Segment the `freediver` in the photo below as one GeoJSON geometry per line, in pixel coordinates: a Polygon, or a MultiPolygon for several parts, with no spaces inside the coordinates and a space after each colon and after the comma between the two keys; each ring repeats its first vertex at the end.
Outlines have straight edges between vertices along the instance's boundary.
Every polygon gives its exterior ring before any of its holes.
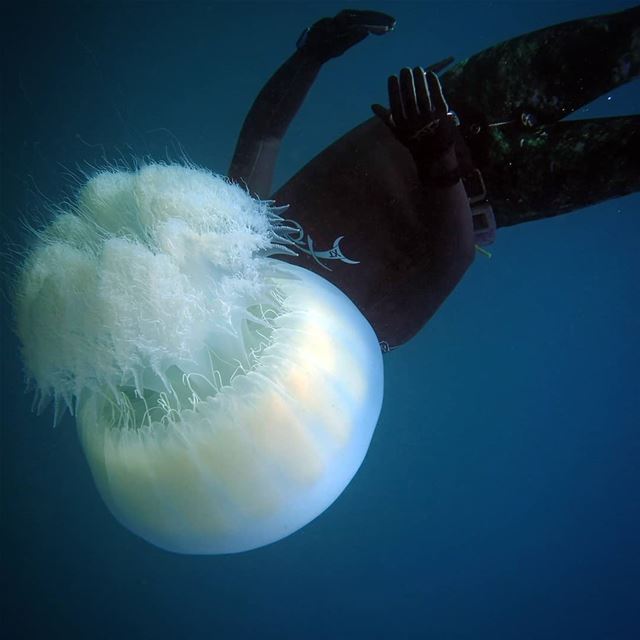
{"type": "Polygon", "coordinates": [[[323,64],[369,36],[386,34],[396,26],[393,17],[378,12],[347,10],[320,20],[301,34],[294,54],[275,72],[257,97],[243,125],[229,172],[230,178],[246,185],[253,194],[291,205],[290,214],[297,226],[292,236],[299,250],[297,258],[286,258],[329,279],[351,297],[375,329],[383,350],[400,346],[419,331],[455,287],[473,259],[473,245],[492,242],[496,228],[564,213],[640,189],[640,116],[559,121],[605,92],[629,81],[640,73],[640,6],[621,12],[563,23],[503,42],[451,67],[439,81],[435,74],[450,65],[451,58],[423,70],[419,66],[388,79],[390,110],[372,105],[376,117],[362,123],[325,149],[271,196],[271,183],[280,142],[323,64]],[[596,159],[611,158],[606,172],[596,159]]]}

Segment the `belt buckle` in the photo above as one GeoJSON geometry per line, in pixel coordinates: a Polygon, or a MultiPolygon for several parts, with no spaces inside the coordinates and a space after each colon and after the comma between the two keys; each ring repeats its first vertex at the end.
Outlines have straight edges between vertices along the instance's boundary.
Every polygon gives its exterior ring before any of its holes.
{"type": "Polygon", "coordinates": [[[476,168],[469,174],[463,178],[463,182],[471,208],[475,243],[480,246],[484,246],[494,243],[496,236],[496,224],[494,212],[490,204],[487,199],[487,192],[483,177],[479,169],[476,168]]]}
{"type": "Polygon", "coordinates": [[[470,205],[473,205],[481,202],[487,199],[487,193],[485,184],[480,170],[476,168],[469,174],[463,178],[463,182],[470,205]]]}
{"type": "Polygon", "coordinates": [[[473,223],[475,243],[481,246],[485,246],[494,243],[496,236],[496,225],[495,216],[491,205],[487,202],[482,202],[471,207],[473,223]]]}

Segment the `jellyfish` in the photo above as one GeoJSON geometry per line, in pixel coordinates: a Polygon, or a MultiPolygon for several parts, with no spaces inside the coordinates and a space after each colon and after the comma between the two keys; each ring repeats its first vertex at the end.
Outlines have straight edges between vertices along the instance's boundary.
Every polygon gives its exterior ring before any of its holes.
{"type": "Polygon", "coordinates": [[[380,348],[374,332],[360,312],[342,292],[317,275],[274,257],[288,251],[287,224],[272,203],[253,199],[240,187],[201,168],[174,164],[148,164],[133,170],[104,170],[89,178],[74,197],[41,232],[25,257],[16,281],[15,318],[26,374],[36,388],[36,403],[40,409],[52,400],[56,416],[68,409],[74,416],[81,445],[99,493],[116,519],[138,536],[168,551],[196,554],[232,553],[256,548],[290,535],[324,511],[348,485],[366,455],[382,404],[383,374],[380,348]]]}

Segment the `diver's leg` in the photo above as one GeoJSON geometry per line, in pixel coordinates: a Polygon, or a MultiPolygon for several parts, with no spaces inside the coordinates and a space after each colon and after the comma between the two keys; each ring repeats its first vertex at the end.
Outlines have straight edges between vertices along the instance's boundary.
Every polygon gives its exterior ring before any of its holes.
{"type": "Polygon", "coordinates": [[[621,12],[572,21],[549,27],[506,41],[481,52],[457,64],[442,76],[441,81],[452,108],[456,110],[465,126],[473,126],[475,117],[480,115],[483,124],[508,121],[518,118],[522,112],[529,112],[539,124],[555,122],[606,92],[629,81],[640,74],[640,5],[621,12]]]}
{"type": "Polygon", "coordinates": [[[503,131],[492,141],[489,159],[482,170],[498,226],[506,226],[565,213],[640,190],[640,115],[562,122],[542,127],[532,132],[507,134],[503,131]]]}
{"type": "Polygon", "coordinates": [[[290,123],[302,104],[323,64],[330,59],[338,56],[371,34],[381,35],[393,29],[396,20],[385,14],[370,11],[344,10],[333,18],[323,18],[304,31],[297,44],[297,50],[273,75],[259,94],[245,119],[228,173],[230,179],[245,184],[252,194],[265,198],[270,196],[272,180],[280,144],[290,123]]]}
{"type": "Polygon", "coordinates": [[[640,189],[637,151],[639,120],[637,116],[555,124],[564,117],[604,93],[640,75],[640,10],[639,6],[622,12],[573,21],[550,27],[501,43],[458,64],[441,78],[451,104],[462,120],[461,132],[470,151],[473,165],[481,170],[499,227],[567,212],[640,189]],[[599,161],[607,157],[606,167],[599,161]]]}

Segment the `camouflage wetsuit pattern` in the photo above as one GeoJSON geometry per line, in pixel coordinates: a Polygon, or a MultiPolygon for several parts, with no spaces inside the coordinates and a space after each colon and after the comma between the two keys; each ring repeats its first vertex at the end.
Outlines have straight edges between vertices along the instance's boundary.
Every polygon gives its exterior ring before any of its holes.
{"type": "Polygon", "coordinates": [[[640,115],[558,122],[596,98],[640,75],[640,6],[623,12],[563,23],[503,42],[457,64],[441,77],[451,107],[460,115],[464,135],[476,166],[482,171],[498,227],[568,212],[605,200],[640,190],[640,115]]]}

